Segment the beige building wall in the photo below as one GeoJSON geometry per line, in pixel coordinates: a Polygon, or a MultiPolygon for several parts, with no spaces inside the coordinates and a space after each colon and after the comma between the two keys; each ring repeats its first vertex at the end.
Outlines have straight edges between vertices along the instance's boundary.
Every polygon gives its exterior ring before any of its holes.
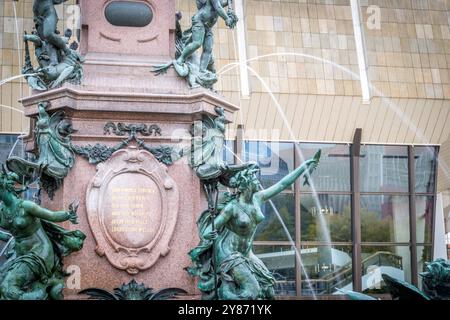
{"type": "MultiPolygon", "coordinates": [[[[363,104],[361,93],[361,83],[355,76],[359,76],[359,72],[350,0],[244,0],[246,40],[251,94],[245,98],[240,97],[239,68],[221,74],[217,89],[234,102],[241,105],[242,111],[236,117],[235,124],[244,124],[247,138],[263,139],[278,138],[286,140],[331,141],[350,142],[357,127],[363,128],[363,142],[370,143],[440,144],[447,140],[450,128],[446,125],[450,119],[450,56],[449,1],[440,0],[370,1],[361,0],[361,18],[365,36],[365,50],[372,97],[370,104],[363,104]],[[380,18],[379,26],[373,27],[373,19],[380,18]]],[[[217,30],[215,53],[218,70],[230,70],[225,66],[238,62],[237,31],[229,32],[221,21],[217,30]]],[[[189,27],[189,18],[196,10],[194,1],[178,0],[178,6],[184,15],[183,26],[189,27]]]]}

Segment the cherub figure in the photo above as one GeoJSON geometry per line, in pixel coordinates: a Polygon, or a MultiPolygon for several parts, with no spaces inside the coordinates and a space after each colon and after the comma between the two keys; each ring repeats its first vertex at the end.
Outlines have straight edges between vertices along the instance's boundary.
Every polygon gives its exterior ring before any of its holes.
{"type": "Polygon", "coordinates": [[[39,37],[43,40],[53,45],[56,49],[61,50],[68,55],[70,53],[66,43],[63,38],[58,35],[56,31],[57,29],[58,18],[55,6],[63,3],[69,0],[34,0],[33,5],[34,20],[39,37]]]}
{"type": "Polygon", "coordinates": [[[58,17],[54,6],[60,4],[68,0],[34,0],[33,6],[35,29],[30,36],[26,32],[24,36],[25,48],[25,62],[22,72],[27,80],[31,88],[40,91],[57,88],[65,82],[70,82],[75,84],[79,84],[83,76],[82,64],[85,60],[76,50],[72,50],[68,44],[73,31],[67,30],[63,37],[57,29],[58,17]],[[35,55],[40,67],[34,68],[32,64],[28,42],[33,42],[35,49],[35,55]]]}

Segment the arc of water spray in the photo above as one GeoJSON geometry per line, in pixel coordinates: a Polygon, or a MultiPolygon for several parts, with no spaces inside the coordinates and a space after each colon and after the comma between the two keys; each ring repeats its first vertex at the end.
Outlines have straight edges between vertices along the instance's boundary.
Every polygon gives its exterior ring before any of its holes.
{"type": "MultiPolygon", "coordinates": [[[[275,97],[269,87],[256,71],[247,65],[247,63],[253,61],[267,57],[288,55],[304,57],[327,63],[353,76],[353,78],[360,79],[359,75],[344,67],[332,61],[322,58],[306,54],[294,53],[273,53],[270,54],[249,59],[245,62],[230,63],[222,68],[218,73],[219,76],[224,73],[230,71],[240,65],[242,65],[255,75],[264,87],[274,102],[282,119],[286,126],[293,141],[297,141],[287,118],[277,99],[275,97]]],[[[387,97],[377,88],[373,84],[369,83],[370,88],[375,91],[394,113],[407,125],[408,129],[414,131],[421,141],[425,141],[425,137],[419,128],[412,124],[411,120],[400,111],[397,106],[393,105],[387,97]]],[[[319,218],[323,234],[327,243],[331,242],[329,232],[325,227],[325,221],[323,216],[319,213],[319,218]]],[[[271,200],[270,203],[282,225],[288,238],[292,239],[287,228],[284,223],[278,211],[271,200]]],[[[317,197],[317,192],[314,186],[313,180],[311,180],[311,186],[316,204],[320,211],[322,211],[320,202],[317,197]]],[[[439,161],[439,164],[443,170],[445,175],[449,177],[447,165],[439,161]]],[[[304,157],[300,149],[301,148],[295,148],[300,157],[301,160],[304,161],[304,157]]],[[[294,247],[296,254],[298,254],[298,250],[294,247]]],[[[436,152],[432,149],[434,154],[436,152]]],[[[312,289],[311,292],[315,292],[312,289]]]]}
{"type": "Polygon", "coordinates": [[[7,83],[20,78],[25,77],[38,75],[38,73],[35,73],[31,74],[22,74],[14,76],[11,77],[0,81],[0,86],[1,86],[7,83]]]}
{"type": "MultiPolygon", "coordinates": [[[[291,56],[307,58],[331,65],[336,68],[350,75],[356,80],[360,80],[360,75],[333,61],[323,58],[304,53],[290,52],[283,52],[279,53],[273,53],[254,57],[242,62],[234,62],[226,65],[219,70],[218,75],[231,71],[239,66],[243,66],[247,68],[257,77],[259,81],[264,82],[257,72],[247,65],[247,63],[266,58],[284,56],[291,56]]],[[[411,119],[404,114],[398,107],[375,86],[369,81],[369,86],[381,99],[397,116],[408,128],[410,131],[415,132],[418,138],[421,142],[426,144],[427,140],[420,129],[412,123],[411,119]]],[[[446,177],[450,177],[450,170],[447,164],[443,161],[439,161],[438,164],[444,173],[446,177]]],[[[281,117],[285,118],[283,110],[277,107],[281,117]]],[[[275,97],[271,93],[271,97],[277,106],[278,103],[275,97]]],[[[426,147],[434,153],[436,152],[433,148],[426,147]]],[[[291,136],[290,123],[287,127],[291,136]]],[[[268,92],[270,94],[270,88],[266,85],[266,90],[269,89],[268,92]]],[[[292,140],[297,142],[294,135],[292,140]]]]}
{"type": "MultiPolygon", "coordinates": [[[[9,106],[1,104],[0,103],[0,108],[5,108],[15,112],[17,112],[23,115],[25,115],[25,112],[22,110],[9,106]]],[[[30,128],[28,126],[27,130],[23,131],[22,130],[22,135],[26,135],[28,133],[30,128]]],[[[22,120],[22,124],[23,126],[23,122],[22,120]]],[[[23,119],[25,119],[24,117],[23,119]]]]}
{"type": "Polygon", "coordinates": [[[2,257],[13,240],[14,238],[11,236],[10,238],[0,252],[0,257],[2,257]]]}

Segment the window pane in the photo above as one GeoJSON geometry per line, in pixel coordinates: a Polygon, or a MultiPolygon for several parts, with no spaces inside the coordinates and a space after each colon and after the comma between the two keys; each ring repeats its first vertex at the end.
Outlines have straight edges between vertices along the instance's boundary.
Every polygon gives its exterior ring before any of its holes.
{"type": "Polygon", "coordinates": [[[434,193],[435,189],[436,161],[436,154],[435,156],[436,148],[434,147],[414,147],[415,161],[415,186],[416,192],[421,193],[434,193]]]}
{"type": "MultiPolygon", "coordinates": [[[[433,260],[432,255],[432,247],[430,246],[417,246],[417,259],[418,273],[424,272],[426,271],[426,267],[425,263],[427,262],[431,262],[433,260]]],[[[419,274],[418,285],[419,283],[419,289],[423,290],[422,289],[422,278],[419,274]]]]}
{"type": "Polygon", "coordinates": [[[228,164],[235,164],[234,149],[234,141],[232,140],[227,140],[226,139],[224,148],[222,151],[222,157],[224,162],[228,164]]]}
{"type": "Polygon", "coordinates": [[[23,145],[21,140],[18,141],[16,146],[15,144],[17,140],[18,135],[10,135],[0,134],[0,163],[5,163],[7,159],[12,151],[12,155],[17,156],[23,156],[23,145]]]}
{"type": "Polygon", "coordinates": [[[409,227],[409,198],[406,196],[380,195],[366,195],[361,197],[361,234],[363,242],[410,242],[409,227]]]}
{"type": "Polygon", "coordinates": [[[273,207],[270,201],[266,202],[262,208],[262,211],[266,219],[259,224],[255,238],[256,241],[289,241],[289,238],[286,233],[285,229],[277,216],[276,211],[277,211],[281,217],[293,240],[294,239],[295,221],[295,209],[294,194],[280,194],[272,199],[273,207]],[[274,206],[276,210],[274,210],[274,206]]]}
{"type": "Polygon", "coordinates": [[[351,242],[351,197],[346,195],[334,195],[322,194],[316,195],[302,194],[300,202],[301,204],[301,241],[332,242],[330,241],[351,242]]]}
{"type": "Polygon", "coordinates": [[[289,246],[264,246],[254,245],[254,252],[272,273],[276,280],[275,288],[275,294],[283,296],[295,296],[296,294],[295,253],[294,249],[289,246]]]}
{"type": "Polygon", "coordinates": [[[417,243],[432,243],[432,224],[434,205],[434,197],[430,196],[416,196],[416,221],[417,239],[417,243]]]}
{"type": "MultiPolygon", "coordinates": [[[[253,161],[258,163],[261,169],[261,173],[260,180],[264,188],[270,187],[276,183],[289,173],[293,171],[294,167],[294,150],[293,143],[273,142],[245,142],[245,161],[253,161]]],[[[293,190],[293,186],[291,186],[289,190],[293,190]]]]}
{"type": "Polygon", "coordinates": [[[382,274],[386,274],[394,278],[411,283],[411,275],[410,252],[409,246],[362,246],[362,289],[364,293],[369,294],[371,293],[378,294],[388,293],[386,286],[382,278],[382,274]]]}
{"type": "Polygon", "coordinates": [[[361,147],[361,160],[360,164],[361,170],[361,176],[360,180],[362,192],[408,192],[408,148],[405,146],[389,146],[367,145],[361,147]]]}
{"type": "Polygon", "coordinates": [[[353,290],[352,275],[352,249],[350,245],[346,246],[312,246],[303,246],[301,252],[301,257],[303,266],[302,281],[302,294],[307,296],[312,294],[319,295],[340,294],[335,288],[349,290],[353,290]]]}
{"type": "Polygon", "coordinates": [[[301,157],[300,158],[302,162],[309,159],[313,158],[316,152],[321,148],[322,152],[319,166],[318,166],[316,171],[312,174],[310,186],[301,184],[301,191],[311,191],[311,186],[314,186],[316,191],[350,191],[350,148],[346,145],[324,144],[300,144],[301,157]]]}

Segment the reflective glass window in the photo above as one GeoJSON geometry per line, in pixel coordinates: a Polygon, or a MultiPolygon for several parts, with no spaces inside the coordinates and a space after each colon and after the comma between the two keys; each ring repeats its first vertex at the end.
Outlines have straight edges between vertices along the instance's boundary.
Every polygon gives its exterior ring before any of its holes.
{"type": "Polygon", "coordinates": [[[272,273],[276,281],[274,288],[276,295],[287,296],[296,296],[296,253],[292,246],[266,246],[254,245],[254,254],[261,260],[272,273]]]}
{"type": "Polygon", "coordinates": [[[300,144],[300,151],[299,158],[301,162],[313,158],[318,150],[322,150],[320,164],[315,172],[311,176],[309,185],[307,184],[301,183],[301,191],[350,191],[351,187],[350,172],[350,147],[347,145],[325,144],[300,144]]]}
{"type": "Polygon", "coordinates": [[[310,194],[302,194],[300,202],[301,206],[301,241],[329,242],[333,241],[342,242],[351,242],[351,197],[348,195],[338,195],[320,194],[316,195],[310,194]]]}
{"type": "Polygon", "coordinates": [[[363,242],[410,242],[409,221],[409,196],[381,195],[365,195],[361,197],[361,236],[363,242]]]}
{"type": "Polygon", "coordinates": [[[408,148],[404,146],[366,145],[361,147],[360,176],[361,192],[408,192],[408,148]]]}
{"type": "Polygon", "coordinates": [[[289,237],[294,240],[295,228],[295,203],[293,194],[284,193],[276,196],[262,206],[262,211],[266,218],[259,224],[255,237],[255,241],[289,241],[289,237]]]}
{"type": "Polygon", "coordinates": [[[337,289],[353,290],[353,286],[352,277],[353,273],[352,268],[352,248],[350,245],[346,246],[326,245],[328,246],[311,245],[301,247],[301,258],[303,267],[302,272],[302,295],[308,296],[315,295],[330,295],[341,294],[337,289]]]}
{"type": "Polygon", "coordinates": [[[436,147],[414,147],[415,163],[415,191],[418,193],[434,193],[435,189],[436,163],[436,147]]]}
{"type": "Polygon", "coordinates": [[[416,230],[417,243],[432,243],[432,224],[433,220],[434,200],[434,196],[416,196],[416,230]]]}
{"type": "MultiPolygon", "coordinates": [[[[274,142],[257,142],[251,141],[245,143],[245,161],[250,161],[257,162],[259,165],[261,170],[260,175],[260,179],[261,183],[264,188],[270,187],[279,181],[294,169],[294,147],[292,143],[274,142]]],[[[292,191],[294,187],[292,185],[288,190],[292,191]]]]}
{"type": "Polygon", "coordinates": [[[389,293],[381,275],[386,274],[393,278],[411,283],[411,279],[410,246],[364,246],[362,248],[362,291],[367,294],[385,294],[389,293]]]}

